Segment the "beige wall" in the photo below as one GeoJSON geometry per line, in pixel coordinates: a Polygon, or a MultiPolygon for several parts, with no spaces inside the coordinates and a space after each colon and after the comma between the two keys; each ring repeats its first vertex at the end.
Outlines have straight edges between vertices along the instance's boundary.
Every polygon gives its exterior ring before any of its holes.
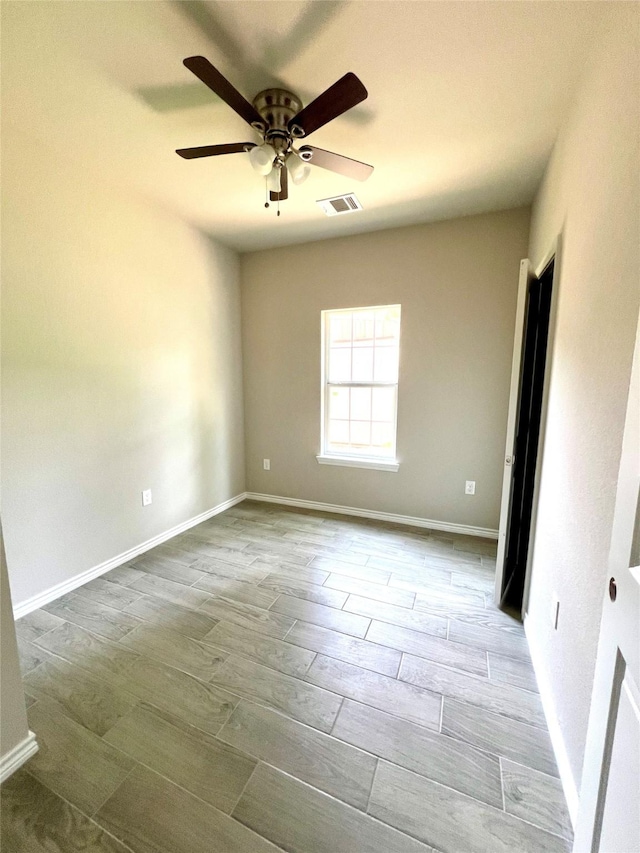
{"type": "Polygon", "coordinates": [[[607,564],[612,520],[640,291],[638,188],[639,69],[637,4],[611,4],[612,31],[601,46],[601,55],[585,81],[558,140],[533,208],[530,255],[535,264],[541,262],[559,232],[563,233],[557,325],[551,379],[527,630],[535,646],[539,680],[548,685],[574,785],[579,788],[607,564]],[[551,630],[551,601],[556,593],[560,601],[559,631],[551,630]]]}
{"type": "Polygon", "coordinates": [[[25,706],[25,700],[20,671],[9,584],[1,525],[0,528],[0,761],[27,737],[29,732],[25,706]]]}
{"type": "Polygon", "coordinates": [[[258,252],[242,256],[242,293],[247,483],[249,491],[369,509],[486,528],[497,529],[519,260],[526,256],[529,210],[517,210],[258,252]],[[317,465],[320,435],[320,310],[384,304],[402,304],[401,357],[398,420],[399,473],[317,465]],[[465,479],[477,480],[476,497],[464,496],[465,479]],[[262,459],[271,459],[271,471],[263,471],[262,459]]]}
{"type": "Polygon", "coordinates": [[[19,133],[20,115],[18,108],[6,110],[3,140],[2,367],[3,409],[2,442],[3,520],[14,602],[20,603],[103,562],[244,491],[239,269],[238,257],[130,190],[102,182],[99,164],[71,163],[45,141],[19,133]],[[141,490],[152,488],[153,505],[141,507],[141,490]]]}

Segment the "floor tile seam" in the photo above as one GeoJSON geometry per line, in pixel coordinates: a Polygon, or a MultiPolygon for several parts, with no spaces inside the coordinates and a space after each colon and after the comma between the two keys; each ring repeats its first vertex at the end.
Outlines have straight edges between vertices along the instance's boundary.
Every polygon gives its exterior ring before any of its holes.
{"type": "MultiPolygon", "coordinates": [[[[406,766],[394,760],[365,748],[352,743],[332,733],[343,706],[341,706],[333,726],[331,732],[325,732],[305,723],[290,717],[283,712],[276,709],[271,709],[280,716],[304,726],[314,732],[323,735],[340,744],[342,744],[358,752],[375,760],[376,766],[372,780],[371,788],[369,792],[369,798],[373,789],[373,785],[376,773],[380,763],[382,761],[401,770],[406,770],[423,779],[433,782],[458,794],[462,794],[479,803],[485,805],[493,805],[485,800],[461,790],[452,785],[448,785],[435,779],[427,773],[406,766]]],[[[240,747],[235,746],[231,744],[219,737],[221,731],[228,722],[228,719],[214,738],[227,746],[232,746],[244,755],[255,760],[259,763],[265,764],[302,782],[325,793],[324,789],[319,788],[311,783],[306,781],[298,776],[292,771],[286,770],[270,761],[254,754],[240,747]]],[[[485,752],[474,747],[471,747],[486,756],[495,759],[497,765],[498,764],[500,756],[485,752]]],[[[455,743],[460,743],[456,739],[443,734],[442,737],[455,743]]],[[[432,734],[438,734],[440,733],[414,723],[432,734]]],[[[256,704],[260,707],[265,707],[256,702],[251,702],[253,700],[243,699],[250,704],[256,704]]],[[[341,798],[335,795],[330,795],[341,801],[341,798]]],[[[360,808],[349,803],[353,807],[360,810],[360,808]]],[[[396,715],[389,714],[391,717],[396,715]]]]}
{"type": "MultiPolygon", "coordinates": [[[[512,760],[501,756],[500,759],[500,772],[503,801],[503,809],[506,814],[513,818],[565,841],[573,841],[573,834],[570,830],[569,835],[562,835],[547,828],[533,821],[514,814],[505,807],[507,802],[502,760],[512,760]]],[[[563,791],[561,791],[562,799],[566,810],[566,802],[563,791]]],[[[526,765],[519,765],[529,769],[536,769],[534,768],[527,768],[526,765]]],[[[548,778],[556,778],[551,776],[548,778]]]]}
{"type": "MultiPolygon", "coordinates": [[[[445,618],[464,625],[469,625],[472,627],[476,627],[494,632],[496,632],[498,636],[507,637],[512,637],[518,640],[526,640],[526,636],[523,628],[522,633],[498,626],[490,626],[480,623],[476,623],[472,621],[459,618],[454,611],[450,615],[445,618]]],[[[423,612],[432,613],[427,609],[424,611],[419,608],[415,612],[423,612]]]]}
{"type": "MultiPolygon", "coordinates": [[[[141,624],[134,625],[130,628],[126,630],[117,638],[98,633],[95,629],[90,632],[96,636],[114,643],[118,643],[133,631],[145,624],[144,620],[140,617],[138,617],[134,614],[126,613],[131,617],[139,620],[141,624]]],[[[71,619],[66,619],[65,621],[74,626],[90,631],[85,625],[79,622],[72,621],[71,619]]],[[[123,614],[126,611],[115,611],[123,614]]]]}
{"type": "Polygon", "coordinates": [[[442,602],[434,601],[423,601],[429,596],[429,592],[417,594],[421,599],[415,609],[419,611],[424,610],[430,613],[430,609],[441,604],[442,607],[450,607],[451,611],[450,617],[456,621],[478,626],[486,629],[521,638],[525,636],[523,627],[518,627],[515,619],[511,624],[507,620],[511,617],[501,612],[496,612],[478,604],[461,601],[456,602],[451,600],[442,602]],[[480,620],[484,618],[489,619],[492,624],[486,625],[480,620]],[[479,621],[475,622],[470,618],[464,617],[476,617],[479,621]]]}
{"type": "MultiPolygon", "coordinates": [[[[399,592],[413,592],[406,590],[402,590],[399,588],[390,587],[388,581],[384,583],[372,579],[368,580],[347,575],[344,574],[338,571],[329,572],[328,578],[320,585],[328,589],[333,589],[342,592],[346,591],[338,589],[340,588],[327,586],[327,582],[330,580],[332,575],[337,575],[345,580],[360,581],[378,586],[382,589],[395,590],[399,592]]],[[[350,592],[347,594],[357,594],[366,597],[360,593],[354,593],[350,592]]],[[[369,599],[376,601],[381,599],[369,599]]],[[[404,605],[394,605],[397,606],[406,606],[404,605]]],[[[366,565],[361,568],[367,568],[366,565]]]]}
{"type": "MultiPolygon", "coordinates": [[[[423,773],[396,763],[382,756],[378,757],[378,764],[376,768],[377,772],[381,762],[411,774],[439,786],[439,787],[458,795],[465,797],[484,807],[488,807],[500,812],[501,810],[491,803],[487,801],[445,783],[423,773]]],[[[372,785],[371,793],[374,790],[372,785]]],[[[511,814],[510,817],[515,817],[511,814]]]]}
{"type": "MultiPolygon", "coordinates": [[[[540,732],[544,735],[549,736],[546,724],[542,726],[537,725],[533,723],[502,714],[500,712],[484,708],[466,701],[462,699],[444,694],[440,694],[447,700],[453,701],[465,706],[467,708],[493,715],[518,724],[526,726],[535,732],[540,732]]],[[[504,756],[507,760],[511,760],[508,756],[504,756]]],[[[522,765],[526,767],[527,765],[522,765]]]]}
{"type": "MultiPolygon", "coordinates": [[[[443,708],[444,712],[447,701],[456,703],[470,709],[474,710],[497,717],[502,717],[507,720],[522,726],[526,726],[532,733],[537,732],[548,735],[548,731],[529,723],[504,717],[496,712],[483,709],[452,697],[443,696],[444,701],[443,708]]],[[[523,763],[522,760],[517,761],[502,753],[492,752],[474,744],[470,741],[466,740],[464,736],[451,733],[442,732],[447,736],[466,743],[483,752],[498,757],[502,757],[506,760],[513,761],[520,764],[527,769],[536,770],[537,768],[531,766],[523,763]]],[[[537,771],[542,772],[554,779],[560,779],[559,775],[555,775],[544,771],[537,771]]],[[[549,744],[549,751],[555,761],[555,758],[552,747],[549,744]]]]}
{"type": "MultiPolygon", "coordinates": [[[[502,681],[496,677],[491,677],[488,675],[480,675],[477,673],[457,667],[452,664],[442,662],[433,658],[429,658],[414,651],[399,650],[404,655],[408,655],[412,657],[418,658],[434,665],[461,675],[473,677],[480,679],[483,683],[492,685],[499,689],[506,687],[518,691],[526,696],[535,696],[540,697],[539,692],[530,690],[511,683],[507,681],[502,681]]],[[[479,648],[478,651],[486,651],[479,648]]],[[[448,642],[458,642],[446,640],[448,642]]],[[[436,639],[445,639],[441,638],[436,637],[436,639]]]]}
{"type": "MultiPolygon", "coordinates": [[[[521,723],[544,732],[548,731],[545,717],[545,723],[540,725],[523,720],[517,717],[510,716],[499,711],[493,711],[454,695],[447,695],[446,693],[411,682],[402,677],[401,673],[402,669],[401,665],[397,680],[402,683],[409,684],[456,701],[473,708],[477,708],[521,723]]],[[[467,676],[473,676],[476,674],[459,670],[424,659],[428,662],[442,667],[451,671],[451,672],[467,676]]],[[[487,678],[482,676],[474,676],[487,683],[499,688],[502,686],[499,682],[491,681],[487,678]]],[[[535,696],[535,694],[522,690],[524,694],[535,696]]],[[[412,655],[414,658],[419,656],[412,655]]],[[[510,687],[513,685],[505,685],[510,687]]]]}
{"type": "MultiPolygon", "coordinates": [[[[260,697],[252,696],[245,696],[226,687],[210,682],[208,686],[217,687],[238,700],[229,714],[226,720],[221,724],[221,728],[225,725],[228,720],[241,701],[248,701],[277,712],[294,720],[324,733],[329,734],[324,730],[298,719],[290,714],[276,707],[260,697]]],[[[262,664],[251,661],[267,669],[272,673],[288,678],[292,678],[307,686],[314,687],[325,693],[342,700],[349,697],[344,697],[343,695],[306,680],[306,676],[302,678],[286,674],[262,664]]],[[[204,732],[214,737],[210,732],[204,732]]],[[[143,702],[149,700],[139,700],[143,702]]],[[[150,701],[149,704],[154,704],[150,701]]]]}
{"type": "MultiPolygon", "coordinates": [[[[43,781],[35,776],[27,764],[21,769],[39,784],[46,788],[53,796],[60,800],[72,809],[78,812],[91,823],[117,842],[122,843],[118,838],[106,829],[87,812],[53,789],[47,782],[43,781]]],[[[126,849],[131,851],[131,853],[135,853],[135,851],[127,845],[123,844],[126,849]]],[[[127,774],[128,777],[135,767],[127,774]]],[[[106,803],[113,794],[104,802],[106,803]]],[[[116,789],[120,788],[120,782],[116,789]]]]}
{"type": "MultiPolygon", "coordinates": [[[[230,817],[233,818],[233,813],[241,800],[250,782],[257,770],[260,764],[260,759],[255,758],[255,764],[241,790],[237,798],[231,807],[228,813],[224,812],[230,817]]],[[[248,755],[242,750],[238,750],[244,754],[242,755],[248,755]]],[[[221,744],[226,742],[220,740],[221,744]]],[[[230,744],[224,744],[228,746],[230,744]]],[[[247,756],[253,758],[253,756],[247,756]]],[[[222,726],[226,725],[226,723],[222,726]]]]}
{"type": "MultiPolygon", "coordinates": [[[[317,788],[309,783],[299,779],[288,772],[278,768],[274,768],[279,772],[296,782],[330,799],[344,808],[350,809],[379,824],[397,833],[401,836],[405,836],[409,837],[409,834],[365,810],[359,808],[338,798],[334,795],[317,788]]],[[[426,844],[420,839],[415,839],[425,846],[425,853],[440,853],[442,852],[426,844]]],[[[266,766],[271,767],[267,762],[260,762],[266,766]]],[[[232,813],[231,817],[237,820],[232,813]]],[[[239,819],[237,823],[242,823],[239,819]]],[[[272,843],[270,839],[266,839],[272,843]]]]}
{"type": "Polygon", "coordinates": [[[367,799],[364,810],[366,814],[370,814],[369,809],[370,804],[376,777],[380,763],[380,758],[376,756],[376,761],[372,777],[371,784],[368,794],[367,799]]]}
{"type": "MultiPolygon", "coordinates": [[[[360,663],[355,663],[336,656],[335,654],[325,650],[319,651],[302,646],[292,642],[292,641],[286,638],[282,641],[287,643],[292,647],[309,651],[314,652],[315,656],[307,671],[309,670],[319,655],[330,658],[339,662],[358,667],[378,675],[383,675],[396,681],[396,676],[392,676],[371,668],[360,663]]],[[[363,638],[345,634],[334,630],[326,628],[325,630],[330,630],[344,638],[351,640],[358,640],[369,643],[371,645],[378,645],[382,648],[388,651],[396,651],[400,654],[402,654],[399,650],[366,640],[366,637],[363,638]]],[[[312,623],[304,623],[319,627],[325,626],[317,626],[312,623]]],[[[300,622],[305,620],[296,620],[300,622]]]]}
{"type": "MultiPolygon", "coordinates": [[[[171,600],[163,597],[157,593],[157,591],[148,590],[140,593],[140,597],[149,597],[166,605],[173,606],[177,606],[193,612],[198,612],[202,606],[209,603],[209,602],[214,596],[207,592],[209,598],[205,601],[195,607],[185,603],[171,600]]],[[[125,612],[131,615],[135,615],[123,609],[121,612],[125,612]]],[[[126,606],[134,604],[141,599],[136,599],[136,602],[132,602],[126,606]]],[[[186,589],[190,589],[192,587],[185,587],[186,589]]]]}
{"type": "MultiPolygon", "coordinates": [[[[343,701],[339,709],[331,729],[329,732],[319,729],[314,726],[292,717],[283,711],[270,706],[262,705],[257,700],[243,698],[242,701],[268,710],[289,721],[302,726],[315,734],[325,737],[338,744],[345,746],[350,750],[354,750],[364,756],[377,760],[383,758],[376,753],[341,738],[332,733],[345,700],[343,696],[343,701]]],[[[231,718],[230,716],[213,738],[226,746],[230,746],[259,763],[267,764],[290,775],[294,775],[293,771],[287,771],[272,762],[253,753],[242,747],[236,746],[221,738],[220,734],[231,718]]],[[[311,783],[305,782],[313,787],[317,787],[311,783]]]]}
{"type": "MultiPolygon", "coordinates": [[[[147,702],[161,711],[161,707],[147,697],[140,697],[126,687],[126,678],[118,674],[112,676],[116,683],[111,683],[109,676],[105,676],[84,664],[69,660],[47,649],[43,649],[50,655],[72,667],[76,667],[103,683],[106,687],[126,694],[134,699],[136,703],[147,702]]],[[[148,659],[160,663],[164,666],[187,675],[205,686],[218,687],[214,684],[165,662],[153,658],[146,654],[134,651],[123,645],[122,649],[133,654],[139,659],[148,659]]],[[[27,675],[46,662],[46,660],[28,672],[27,675]]],[[[220,687],[218,688],[231,695],[232,692],[220,687]]],[[[60,704],[55,698],[51,697],[56,703],[60,704]]],[[[105,639],[94,634],[99,639],[105,639]]]]}
{"type": "Polygon", "coordinates": [[[481,650],[496,653],[515,661],[518,662],[530,663],[530,657],[522,655],[518,656],[513,654],[509,654],[509,650],[496,652],[495,650],[488,649],[486,645],[481,643],[475,643],[469,642],[466,638],[458,637],[450,641],[481,650]]]}
{"type": "MultiPolygon", "coordinates": [[[[210,684],[210,680],[198,675],[187,669],[181,664],[173,663],[149,651],[140,651],[131,648],[125,644],[121,644],[123,648],[141,656],[149,659],[190,676],[206,684],[210,684]]],[[[217,651],[226,656],[222,662],[223,664],[232,653],[211,644],[202,643],[202,641],[182,635],[178,636],[188,640],[192,640],[196,643],[200,643],[206,647],[210,648],[217,651]]],[[[118,643],[122,640],[126,639],[126,635],[116,642],[118,643]]]]}
{"type": "MultiPolygon", "coordinates": [[[[392,622],[388,618],[384,618],[380,615],[372,616],[365,616],[360,613],[356,613],[350,610],[344,610],[344,612],[374,621],[382,622],[393,626],[397,628],[407,628],[414,631],[436,637],[440,639],[446,639],[446,636],[442,636],[438,634],[434,634],[430,631],[426,631],[414,626],[410,627],[404,624],[400,624],[396,622],[392,622]]],[[[418,612],[408,609],[410,608],[405,608],[409,613],[418,612]]],[[[445,617],[433,617],[444,621],[445,621],[445,617]]],[[[348,600],[344,606],[345,608],[348,604],[348,600]]]]}
{"type": "MultiPolygon", "coordinates": [[[[316,601],[311,598],[298,599],[313,604],[318,604],[322,606],[330,607],[333,609],[341,610],[346,602],[346,597],[344,603],[340,606],[321,601],[316,601]]],[[[324,589],[331,592],[340,593],[344,591],[334,590],[332,587],[324,587],[324,585],[313,585],[319,587],[319,589],[324,589]]],[[[277,596],[286,595],[290,597],[298,598],[298,596],[290,592],[280,592],[276,593],[273,591],[277,596]]],[[[271,588],[259,586],[257,588],[261,590],[268,590],[271,588]]],[[[269,607],[269,608],[275,604],[275,600],[269,607]]],[[[348,595],[346,592],[342,594],[348,595]]]]}
{"type": "MultiPolygon", "coordinates": [[[[407,717],[386,709],[379,708],[361,699],[344,694],[338,693],[334,690],[331,690],[308,680],[305,675],[305,681],[330,693],[334,693],[342,698],[357,702],[371,708],[415,724],[422,725],[407,717]]],[[[443,695],[417,685],[412,685],[407,682],[403,682],[382,673],[378,673],[374,671],[366,670],[374,675],[378,675],[387,679],[394,684],[398,684],[413,687],[418,690],[429,695],[433,698],[442,699],[443,695]]],[[[430,731],[436,731],[438,730],[430,727],[430,731]]],[[[425,729],[429,726],[423,725],[425,729]]],[[[338,662],[348,663],[343,661],[338,662]]],[[[350,665],[357,666],[355,664],[350,665]]]]}
{"type": "Polygon", "coordinates": [[[499,686],[504,686],[514,688],[531,695],[540,697],[540,692],[536,688],[536,690],[502,679],[498,676],[488,676],[490,682],[499,686]]]}
{"type": "MultiPolygon", "coordinates": [[[[32,640],[22,636],[17,629],[16,632],[16,638],[23,641],[30,642],[35,645],[37,645],[35,641],[45,636],[60,627],[62,625],[57,625],[40,634],[32,640]]],[[[69,621],[61,617],[55,617],[61,619],[63,623],[69,621]]],[[[55,614],[48,614],[51,615],[57,615],[55,614]]],[[[48,612],[47,610],[42,612],[48,612]]],[[[119,610],[114,612],[120,612],[119,610]]]]}
{"type": "MultiPolygon", "coordinates": [[[[138,759],[134,759],[135,765],[128,773],[126,778],[128,778],[139,766],[158,776],[187,795],[194,798],[207,807],[227,817],[231,817],[231,811],[227,812],[218,806],[212,804],[184,786],[148,764],[138,759]]],[[[101,806],[94,814],[94,817],[102,809],[117,792],[121,786],[126,780],[125,778],[111,795],[105,801],[101,806]]],[[[251,773],[249,778],[243,787],[243,792],[251,777],[257,768],[259,762],[257,762],[251,773]]]]}
{"type": "Polygon", "coordinates": [[[564,792],[562,788],[562,784],[559,776],[551,774],[545,771],[539,770],[523,763],[520,759],[520,761],[509,757],[500,755],[501,759],[522,768],[523,769],[533,771],[538,774],[545,776],[547,779],[559,784],[562,797],[564,802],[564,792]]]}
{"type": "Polygon", "coordinates": [[[500,785],[502,800],[502,809],[506,814],[506,802],[505,787],[502,762],[502,758],[503,757],[499,756],[499,767],[500,781],[500,785]]]}
{"type": "MultiPolygon", "coordinates": [[[[399,768],[404,771],[420,778],[425,778],[433,784],[448,791],[452,791],[459,796],[469,799],[499,814],[506,816],[508,819],[513,820],[553,836],[559,840],[564,841],[569,840],[564,837],[545,828],[497,807],[464,792],[459,791],[436,780],[425,777],[415,771],[401,767],[399,768]]],[[[384,759],[381,759],[390,765],[394,762],[388,762],[384,759]]],[[[422,840],[418,838],[423,843],[429,843],[422,840]]]]}
{"type": "MultiPolygon", "coordinates": [[[[141,762],[134,758],[124,751],[106,741],[103,742],[108,745],[122,756],[129,759],[132,763],[132,765],[123,778],[114,789],[114,790],[107,795],[100,804],[89,816],[92,821],[98,812],[126,781],[141,762]]],[[[102,736],[100,739],[103,740],[102,736]]]]}
{"type": "MultiPolygon", "coordinates": [[[[346,697],[342,697],[340,705],[334,719],[330,730],[327,734],[331,737],[333,736],[333,732],[335,728],[338,719],[346,701],[346,697]]],[[[335,738],[341,742],[339,738],[335,738]]]]}

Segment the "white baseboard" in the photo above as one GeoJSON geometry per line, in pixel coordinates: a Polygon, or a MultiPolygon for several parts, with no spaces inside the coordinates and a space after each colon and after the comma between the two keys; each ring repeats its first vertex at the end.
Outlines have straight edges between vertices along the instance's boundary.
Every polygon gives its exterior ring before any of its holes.
{"type": "Polygon", "coordinates": [[[563,735],[560,727],[551,685],[546,674],[543,655],[536,638],[532,620],[525,615],[524,627],[535,672],[547,724],[569,813],[573,825],[575,828],[578,812],[579,794],[570,764],[563,735]]]}
{"type": "Polygon", "coordinates": [[[201,523],[235,505],[245,499],[246,494],[242,493],[152,538],[141,544],[75,576],[42,592],[18,604],[14,604],[13,610],[15,620],[57,599],[66,593],[111,570],[132,560],[148,550],[201,523]]]}
{"type": "Polygon", "coordinates": [[[394,523],[459,534],[468,535],[497,540],[498,536],[497,530],[443,522],[435,520],[364,509],[265,494],[247,492],[245,497],[250,500],[274,503],[289,506],[361,517],[394,523]]]}
{"type": "Polygon", "coordinates": [[[29,734],[16,746],[0,758],[0,784],[7,779],[16,771],[31,757],[38,751],[38,745],[36,739],[36,735],[29,730],[29,734]]]}

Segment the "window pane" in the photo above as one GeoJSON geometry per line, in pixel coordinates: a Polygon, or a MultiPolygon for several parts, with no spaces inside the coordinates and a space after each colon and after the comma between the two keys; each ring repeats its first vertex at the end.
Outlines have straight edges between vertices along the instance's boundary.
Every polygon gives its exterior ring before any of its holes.
{"type": "Polygon", "coordinates": [[[398,349],[394,346],[376,346],[375,353],[375,372],[374,377],[375,381],[396,383],[398,372],[398,349]]]}
{"type": "Polygon", "coordinates": [[[374,422],[372,425],[372,455],[379,455],[382,453],[391,451],[393,443],[393,425],[388,423],[380,423],[374,422]]]}
{"type": "Polygon", "coordinates": [[[351,411],[350,416],[353,420],[364,421],[371,421],[371,406],[372,388],[351,388],[351,411]]]}
{"type": "Polygon", "coordinates": [[[395,388],[374,388],[372,394],[372,419],[375,421],[393,423],[395,410],[395,401],[396,397],[395,388]]]}
{"type": "Polygon", "coordinates": [[[400,305],[323,312],[325,319],[325,409],[326,413],[324,451],[340,455],[390,457],[395,454],[395,430],[399,357],[400,305]],[[373,383],[384,383],[386,387],[381,387],[373,383]]]}
{"type": "Polygon", "coordinates": [[[328,382],[345,382],[351,380],[351,348],[347,349],[331,349],[329,355],[329,373],[328,382]]]}
{"type": "Polygon", "coordinates": [[[351,421],[351,444],[369,447],[371,439],[371,426],[370,422],[351,421]]]}
{"type": "Polygon", "coordinates": [[[399,323],[400,319],[399,306],[388,306],[390,307],[377,310],[375,320],[375,335],[377,343],[397,343],[399,335],[399,323]]]}
{"type": "Polygon", "coordinates": [[[331,315],[329,319],[329,343],[331,347],[342,346],[351,346],[352,332],[352,312],[342,312],[331,315]]]}
{"type": "Polygon", "coordinates": [[[332,444],[342,444],[347,445],[349,442],[349,420],[329,420],[329,442],[332,444]]]}
{"type": "Polygon", "coordinates": [[[340,419],[349,420],[349,388],[334,388],[329,389],[329,417],[332,419],[340,419]]]}
{"type": "Polygon", "coordinates": [[[364,347],[352,350],[353,358],[352,381],[356,381],[371,382],[373,378],[373,347],[364,347]]]}
{"type": "Polygon", "coordinates": [[[354,346],[371,346],[373,343],[375,323],[375,315],[373,311],[359,311],[353,313],[353,340],[354,346]]]}

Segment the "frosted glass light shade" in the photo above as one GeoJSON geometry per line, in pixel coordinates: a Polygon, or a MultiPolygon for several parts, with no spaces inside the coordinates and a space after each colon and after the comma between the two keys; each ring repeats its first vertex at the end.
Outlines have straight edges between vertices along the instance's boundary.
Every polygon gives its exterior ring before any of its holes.
{"type": "Polygon", "coordinates": [[[273,161],[276,155],[274,148],[265,142],[264,145],[256,146],[249,151],[249,158],[252,166],[255,171],[264,176],[268,175],[272,168],[273,161]]]}
{"type": "Polygon", "coordinates": [[[267,189],[271,192],[276,193],[280,193],[281,189],[281,169],[278,167],[274,167],[268,175],[267,180],[267,189]]]}
{"type": "Polygon", "coordinates": [[[308,177],[311,171],[310,165],[304,162],[296,153],[292,152],[288,157],[286,163],[289,173],[294,184],[299,185],[303,183],[308,177]]]}

